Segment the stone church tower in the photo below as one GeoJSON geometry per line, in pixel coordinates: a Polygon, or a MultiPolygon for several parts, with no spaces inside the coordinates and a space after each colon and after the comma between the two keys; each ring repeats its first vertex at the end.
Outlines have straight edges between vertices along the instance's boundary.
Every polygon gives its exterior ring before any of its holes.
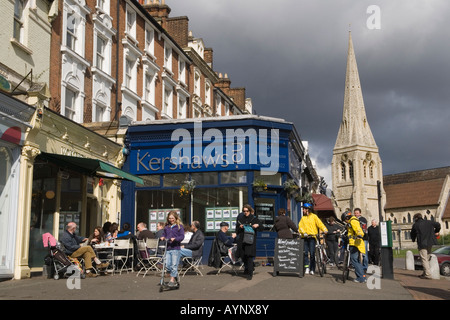
{"type": "Polygon", "coordinates": [[[349,39],[344,100],[342,120],[333,152],[332,165],[332,180],[336,215],[339,219],[342,213],[349,209],[361,208],[363,217],[367,219],[369,224],[372,219],[379,221],[378,196],[377,181],[381,181],[381,192],[382,196],[381,207],[383,212],[385,197],[382,183],[383,177],[382,164],[378,149],[367,120],[352,39],[350,32],[349,39]]]}

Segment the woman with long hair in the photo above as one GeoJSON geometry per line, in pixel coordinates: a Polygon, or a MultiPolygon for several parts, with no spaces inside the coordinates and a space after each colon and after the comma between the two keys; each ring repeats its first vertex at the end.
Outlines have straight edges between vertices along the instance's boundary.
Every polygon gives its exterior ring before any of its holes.
{"type": "Polygon", "coordinates": [[[165,227],[164,226],[163,234],[160,240],[167,240],[167,246],[165,258],[166,259],[165,263],[167,268],[170,273],[171,278],[168,285],[171,287],[177,286],[178,267],[180,256],[181,242],[184,238],[184,229],[181,221],[176,211],[172,210],[168,214],[165,227]]]}

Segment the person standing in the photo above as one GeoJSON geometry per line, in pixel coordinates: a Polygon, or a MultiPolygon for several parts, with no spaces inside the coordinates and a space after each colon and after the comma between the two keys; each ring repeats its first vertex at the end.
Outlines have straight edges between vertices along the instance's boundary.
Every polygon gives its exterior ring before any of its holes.
{"type": "Polygon", "coordinates": [[[165,264],[167,269],[170,273],[171,278],[168,285],[169,287],[173,287],[177,286],[178,268],[179,261],[180,257],[181,242],[184,238],[184,229],[180,219],[176,211],[172,210],[168,214],[162,237],[159,239],[163,240],[167,240],[167,244],[165,258],[166,259],[165,264]]]}
{"type": "Polygon", "coordinates": [[[380,229],[375,219],[371,220],[371,225],[372,226],[368,227],[368,235],[369,249],[368,253],[369,263],[371,263],[378,266],[379,262],[380,250],[381,240],[380,229]]]}
{"type": "Polygon", "coordinates": [[[254,268],[254,259],[256,255],[256,231],[263,231],[263,226],[258,218],[253,214],[254,212],[253,208],[249,204],[245,204],[243,208],[242,212],[238,215],[236,224],[237,244],[237,252],[236,256],[241,258],[244,264],[244,272],[247,276],[247,280],[251,280],[253,276],[254,268]],[[253,230],[254,234],[252,243],[245,243],[244,239],[245,227],[249,227],[253,230]]]}
{"type": "Polygon", "coordinates": [[[359,260],[360,253],[364,255],[366,253],[365,249],[365,245],[363,239],[364,234],[359,221],[356,217],[352,215],[351,211],[346,211],[343,216],[343,219],[347,224],[349,242],[350,260],[351,263],[354,267],[357,278],[353,282],[366,283],[366,278],[362,263],[359,260]]]}
{"type": "Polygon", "coordinates": [[[437,222],[428,220],[424,220],[421,214],[417,212],[413,218],[414,223],[412,227],[411,234],[411,239],[414,243],[417,239],[418,250],[419,248],[419,254],[422,262],[423,270],[423,274],[418,277],[425,279],[432,279],[431,275],[431,271],[429,261],[431,250],[433,245],[437,245],[437,237],[441,228],[440,224],[437,222]]]}
{"type": "Polygon", "coordinates": [[[368,224],[367,219],[361,216],[361,209],[359,208],[355,208],[354,211],[354,216],[359,220],[361,228],[364,234],[363,238],[365,249],[365,254],[363,254],[363,259],[362,263],[364,271],[365,272],[367,271],[368,267],[368,253],[367,255],[368,249],[368,237],[367,232],[368,224]]]}
{"type": "Polygon", "coordinates": [[[337,226],[336,221],[334,217],[329,217],[327,222],[325,226],[328,230],[328,232],[325,237],[326,242],[327,246],[327,250],[328,258],[329,258],[331,262],[330,266],[337,265],[337,263],[335,260],[337,251],[338,251],[338,238],[340,229],[338,225],[337,226]]]}
{"type": "Polygon", "coordinates": [[[278,210],[278,215],[275,220],[274,226],[274,230],[277,231],[278,238],[285,239],[292,239],[293,237],[291,230],[295,232],[297,231],[297,228],[295,224],[290,218],[291,217],[286,216],[286,211],[283,207],[278,210]]]}
{"type": "Polygon", "coordinates": [[[312,205],[309,203],[304,203],[302,207],[303,215],[299,223],[298,228],[299,232],[304,240],[304,260],[305,274],[309,274],[313,275],[315,268],[315,251],[316,239],[317,238],[313,237],[318,235],[320,230],[327,234],[328,230],[322,222],[317,215],[310,211],[312,209],[312,205]]]}

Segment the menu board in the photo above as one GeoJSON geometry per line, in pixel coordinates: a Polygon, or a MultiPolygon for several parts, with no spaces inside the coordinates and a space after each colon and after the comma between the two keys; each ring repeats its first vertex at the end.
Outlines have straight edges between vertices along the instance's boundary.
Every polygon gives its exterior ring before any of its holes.
{"type": "Polygon", "coordinates": [[[239,213],[238,207],[212,207],[205,209],[205,230],[208,232],[220,231],[220,222],[227,222],[229,225],[231,230],[234,230],[236,227],[236,219],[239,213]]]}
{"type": "Polygon", "coordinates": [[[304,255],[304,239],[283,239],[277,238],[276,242],[274,258],[274,267],[273,276],[277,276],[279,272],[295,273],[299,273],[299,277],[303,277],[304,273],[303,259],[304,255]]]}
{"type": "Polygon", "coordinates": [[[166,222],[168,213],[173,210],[177,213],[180,218],[181,222],[182,220],[182,209],[172,208],[168,209],[151,209],[149,210],[148,229],[153,232],[157,232],[157,226],[158,222],[166,222]]]}

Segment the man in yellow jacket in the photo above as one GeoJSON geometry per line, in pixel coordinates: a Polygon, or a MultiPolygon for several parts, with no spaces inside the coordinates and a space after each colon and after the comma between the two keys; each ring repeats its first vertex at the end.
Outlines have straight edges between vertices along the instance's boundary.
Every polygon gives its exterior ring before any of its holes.
{"type": "Polygon", "coordinates": [[[300,221],[298,226],[299,232],[304,240],[304,258],[305,274],[309,274],[313,275],[315,268],[315,251],[316,239],[310,236],[318,235],[320,230],[325,233],[329,232],[325,226],[319,218],[312,212],[310,212],[312,205],[308,203],[305,203],[302,208],[303,210],[303,215],[300,221]],[[309,253],[310,259],[309,259],[308,255],[309,253]]]}
{"type": "Polygon", "coordinates": [[[356,217],[352,215],[351,211],[348,211],[343,214],[343,221],[347,223],[349,241],[350,259],[351,263],[354,267],[357,278],[353,281],[360,283],[366,283],[366,278],[362,264],[360,261],[360,253],[365,254],[365,246],[363,238],[364,234],[359,221],[356,217]]]}

